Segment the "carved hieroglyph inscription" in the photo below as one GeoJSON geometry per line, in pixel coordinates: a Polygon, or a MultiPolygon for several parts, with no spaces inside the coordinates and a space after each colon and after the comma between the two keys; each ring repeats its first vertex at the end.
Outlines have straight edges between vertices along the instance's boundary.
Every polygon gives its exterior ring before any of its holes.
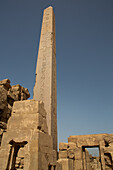
{"type": "Polygon", "coordinates": [[[53,139],[53,147],[56,151],[57,147],[57,104],[56,85],[56,47],[55,28],[55,18],[54,14],[53,9],[52,7],[48,7],[48,8],[44,10],[43,20],[42,24],[42,28],[41,32],[40,41],[39,47],[37,64],[36,71],[36,79],[34,89],[34,97],[32,97],[36,100],[40,100],[44,102],[44,106],[47,113],[47,121],[49,134],[52,135],[53,139]]]}

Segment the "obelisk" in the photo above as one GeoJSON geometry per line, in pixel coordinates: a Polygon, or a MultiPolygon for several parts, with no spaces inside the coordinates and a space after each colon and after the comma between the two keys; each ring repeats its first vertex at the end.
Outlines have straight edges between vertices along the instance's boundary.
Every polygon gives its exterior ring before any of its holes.
{"type": "Polygon", "coordinates": [[[47,122],[49,134],[50,135],[53,137],[53,150],[54,148],[57,152],[57,101],[56,82],[56,47],[55,28],[55,17],[54,12],[52,7],[50,6],[44,10],[42,25],[40,40],[39,47],[37,63],[36,70],[36,77],[34,89],[34,94],[33,99],[43,101],[44,103],[45,109],[47,113],[47,122]]]}

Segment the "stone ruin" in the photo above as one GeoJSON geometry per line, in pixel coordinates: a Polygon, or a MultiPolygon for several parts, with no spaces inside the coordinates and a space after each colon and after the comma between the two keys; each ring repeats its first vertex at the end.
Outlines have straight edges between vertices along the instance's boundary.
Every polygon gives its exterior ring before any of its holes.
{"type": "Polygon", "coordinates": [[[112,170],[113,168],[113,134],[99,134],[95,135],[88,135],[70,136],[68,139],[68,143],[60,143],[59,146],[59,158],[58,162],[62,164],[62,166],[63,170],[103,170],[108,170],[106,169],[112,170]],[[88,148],[95,148],[96,146],[99,150],[99,156],[94,156],[90,155],[87,149],[88,148]],[[66,168],[69,167],[71,168],[66,168]]]}
{"type": "Polygon", "coordinates": [[[19,84],[11,86],[10,84],[10,80],[9,79],[5,79],[1,81],[0,82],[0,143],[1,145],[1,141],[3,133],[6,130],[7,126],[8,119],[10,118],[11,114],[14,101],[26,100],[30,97],[30,93],[29,93],[28,89],[21,86],[19,84]]]}
{"type": "Polygon", "coordinates": [[[40,41],[38,54],[38,58],[36,72],[36,79],[34,89],[33,99],[27,100],[30,96],[28,89],[18,85],[10,86],[10,80],[7,79],[0,81],[0,148],[0,170],[66,170],[113,170],[113,134],[84,135],[76,136],[70,136],[68,139],[68,143],[59,143],[59,153],[57,147],[57,104],[56,81],[56,51],[55,28],[55,18],[52,6],[44,10],[44,11],[40,41]],[[90,155],[87,148],[94,148],[96,147],[99,151],[99,155],[95,156],[90,155]]]}
{"type": "MultiPolygon", "coordinates": [[[[33,99],[29,100],[26,100],[25,95],[28,91],[21,87],[21,92],[19,96],[19,101],[15,98],[10,116],[6,119],[7,127],[2,136],[0,151],[0,170],[18,170],[22,169],[27,170],[46,170],[50,169],[57,170],[62,170],[61,164],[57,162],[57,111],[56,88],[56,51],[55,28],[55,18],[53,10],[54,8],[50,7],[44,10],[42,26],[40,41],[38,55],[38,59],[36,71],[36,79],[34,89],[33,99]]],[[[11,95],[15,97],[18,93],[14,92],[12,89],[7,91],[11,91],[11,95]]],[[[10,83],[7,81],[8,85],[10,83]]],[[[8,102],[6,104],[8,107],[8,102]]]]}

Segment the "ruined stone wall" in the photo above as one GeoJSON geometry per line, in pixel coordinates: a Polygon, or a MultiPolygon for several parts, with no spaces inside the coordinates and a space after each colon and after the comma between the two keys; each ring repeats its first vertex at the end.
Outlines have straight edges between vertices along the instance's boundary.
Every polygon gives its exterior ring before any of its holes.
{"type": "Polygon", "coordinates": [[[1,142],[2,136],[4,131],[5,131],[7,127],[7,123],[9,118],[11,115],[13,105],[14,101],[16,101],[25,100],[29,98],[30,96],[28,89],[21,86],[19,84],[11,86],[10,84],[10,80],[9,79],[5,79],[1,81],[0,82],[0,144],[1,142]]]}
{"type": "Polygon", "coordinates": [[[48,134],[48,129],[46,119],[46,112],[44,108],[44,104],[40,101],[40,102],[33,100],[26,100],[22,101],[18,101],[14,102],[13,111],[12,109],[12,114],[8,122],[7,128],[7,132],[5,133],[4,133],[1,145],[0,152],[0,169],[2,170],[11,169],[38,170],[47,170],[51,168],[53,168],[56,170],[62,170],[60,164],[57,163],[56,152],[53,148],[53,142],[52,138],[53,137],[48,134]]]}
{"type": "Polygon", "coordinates": [[[49,169],[62,170],[62,169],[61,165],[57,162],[57,154],[55,150],[53,150],[53,138],[48,133],[48,128],[46,118],[46,111],[45,111],[43,102],[39,101],[31,100],[26,100],[30,95],[27,89],[22,87],[23,86],[17,85],[11,86],[10,84],[10,80],[6,79],[1,81],[0,82],[0,112],[1,136],[0,159],[0,170],[11,169],[15,169],[19,170],[20,169],[29,170],[33,169],[34,170],[47,170],[49,169]]]}
{"type": "Polygon", "coordinates": [[[72,136],[68,138],[68,143],[60,143],[59,146],[59,160],[58,160],[62,165],[62,170],[92,170],[90,169],[97,170],[108,170],[106,169],[112,170],[113,168],[113,134],[99,134],[97,135],[88,135],[72,136]],[[88,148],[89,147],[98,147],[99,149],[99,157],[94,157],[90,155],[89,154],[86,148],[88,148]],[[66,162],[69,165],[67,166],[66,167],[66,162]]]}

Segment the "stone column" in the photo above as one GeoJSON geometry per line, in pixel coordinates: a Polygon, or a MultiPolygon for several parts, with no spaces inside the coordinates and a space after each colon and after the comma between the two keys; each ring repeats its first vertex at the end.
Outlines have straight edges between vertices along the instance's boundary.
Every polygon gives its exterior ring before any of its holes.
{"type": "Polygon", "coordinates": [[[44,102],[44,106],[47,113],[47,122],[49,134],[50,135],[53,137],[53,149],[57,150],[57,103],[56,84],[56,48],[55,29],[55,18],[53,10],[53,9],[51,6],[44,10],[42,26],[40,40],[38,55],[38,57],[36,69],[36,79],[34,89],[34,93],[33,97],[34,99],[39,101],[39,100],[44,102]]]}
{"type": "Polygon", "coordinates": [[[82,157],[83,163],[83,169],[86,170],[87,170],[86,165],[86,152],[85,148],[83,148],[82,153],[83,159],[82,157]]]}
{"type": "Polygon", "coordinates": [[[101,169],[104,170],[106,169],[105,164],[104,151],[103,146],[104,148],[104,141],[100,141],[99,152],[100,152],[101,160],[101,169]]]}

